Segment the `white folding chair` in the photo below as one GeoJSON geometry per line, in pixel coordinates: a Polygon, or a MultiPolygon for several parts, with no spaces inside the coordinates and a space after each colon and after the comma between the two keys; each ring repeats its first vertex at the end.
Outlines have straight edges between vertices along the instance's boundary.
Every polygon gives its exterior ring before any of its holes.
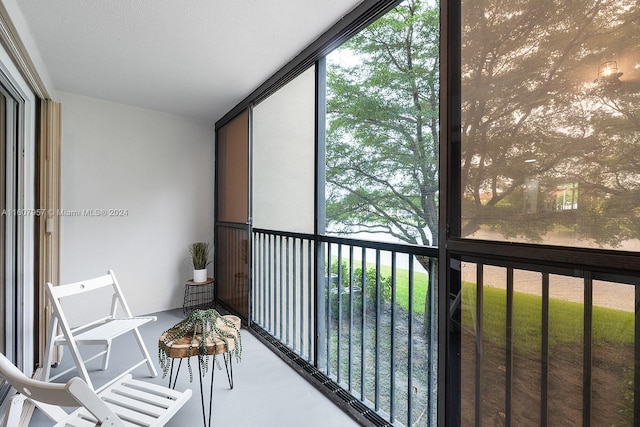
{"type": "MultiPolygon", "coordinates": [[[[57,286],[47,283],[46,288],[46,295],[51,304],[53,310],[48,335],[48,340],[44,358],[44,381],[52,381],[77,368],[81,377],[90,387],[94,389],[85,364],[90,361],[103,355],[102,369],[106,370],[108,366],[112,342],[115,338],[127,333],[133,333],[142,354],[143,358],[124,372],[126,374],[146,363],[152,377],[156,376],[157,372],[140,334],[138,327],[148,322],[155,321],[157,317],[136,317],[132,315],[113,272],[109,270],[107,275],[79,282],[57,286]],[[82,295],[89,298],[84,300],[89,308],[93,308],[91,301],[91,293],[98,298],[105,298],[97,290],[112,287],[113,294],[109,313],[80,326],[71,327],[64,312],[62,300],[68,297],[82,295]],[[76,366],[51,376],[54,348],[62,345],[68,346],[76,366]],[[104,350],[84,360],[79,350],[80,345],[105,346],[104,350]],[[121,317],[117,317],[117,309],[120,305],[125,314],[121,317]],[[59,327],[62,333],[57,333],[59,327]]],[[[99,301],[94,300],[93,304],[97,306],[99,301]]]]}
{"type": "Polygon", "coordinates": [[[23,406],[25,400],[29,400],[55,422],[55,426],[111,426],[115,427],[132,426],[163,426],[184,405],[191,395],[191,389],[180,392],[161,386],[132,379],[130,374],[120,377],[108,387],[97,393],[80,378],[76,376],[64,384],[45,382],[28,378],[0,352],[0,375],[19,392],[11,398],[6,409],[3,426],[8,427],[18,426],[23,406]],[[68,414],[62,407],[79,408],[68,414]]]}

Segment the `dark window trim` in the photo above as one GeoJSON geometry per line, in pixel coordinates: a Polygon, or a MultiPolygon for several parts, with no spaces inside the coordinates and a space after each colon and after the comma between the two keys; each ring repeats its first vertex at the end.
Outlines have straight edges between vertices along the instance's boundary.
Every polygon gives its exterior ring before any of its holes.
{"type": "Polygon", "coordinates": [[[600,249],[594,248],[568,247],[537,244],[450,238],[447,242],[447,247],[450,252],[463,255],[476,255],[480,254],[493,260],[512,260],[516,259],[525,260],[529,263],[546,266],[569,267],[577,270],[586,269],[616,274],[623,273],[638,274],[640,262],[640,253],[636,252],[600,249]]]}
{"type": "Polygon", "coordinates": [[[461,275],[459,269],[450,267],[459,263],[454,257],[449,247],[450,236],[459,236],[461,228],[461,211],[460,207],[461,187],[460,164],[461,148],[461,107],[460,103],[461,85],[460,65],[461,61],[461,0],[452,1],[440,0],[440,7],[440,139],[439,143],[440,163],[439,192],[440,196],[439,213],[438,312],[438,370],[437,413],[438,425],[460,426],[461,422],[460,409],[461,383],[461,350],[460,311],[453,308],[458,300],[461,288],[461,275]]]}
{"type": "MultiPolygon", "coordinates": [[[[582,247],[500,241],[477,240],[461,237],[460,223],[461,217],[460,207],[462,198],[460,182],[461,128],[461,0],[441,0],[441,74],[440,125],[442,129],[440,145],[440,201],[439,294],[439,356],[438,425],[460,426],[461,373],[460,358],[461,346],[459,329],[460,311],[455,309],[460,289],[460,261],[475,261],[484,262],[488,265],[500,265],[506,268],[530,267],[544,272],[548,297],[549,274],[555,273],[577,277],[585,277],[585,286],[593,280],[609,280],[636,286],[636,301],[640,301],[640,288],[638,284],[640,269],[640,253],[636,252],[582,247]]],[[[638,364],[640,328],[636,327],[635,338],[636,365],[635,388],[640,384],[638,364]]],[[[545,400],[541,409],[543,420],[547,411],[545,400]]],[[[640,407],[640,398],[634,401],[635,410],[640,407]]],[[[590,346],[584,353],[590,358],[590,346]]],[[[585,395],[584,402],[590,402],[590,396],[585,395]]],[[[589,331],[591,326],[585,321],[585,326],[589,331]]]]}

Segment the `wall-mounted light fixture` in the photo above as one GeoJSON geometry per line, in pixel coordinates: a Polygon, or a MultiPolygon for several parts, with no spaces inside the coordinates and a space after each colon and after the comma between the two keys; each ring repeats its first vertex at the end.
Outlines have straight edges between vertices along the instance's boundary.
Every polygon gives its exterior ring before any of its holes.
{"type": "Polygon", "coordinates": [[[618,70],[617,61],[608,61],[599,65],[597,78],[594,81],[595,83],[611,85],[611,84],[620,85],[619,77],[624,74],[618,70]]]}

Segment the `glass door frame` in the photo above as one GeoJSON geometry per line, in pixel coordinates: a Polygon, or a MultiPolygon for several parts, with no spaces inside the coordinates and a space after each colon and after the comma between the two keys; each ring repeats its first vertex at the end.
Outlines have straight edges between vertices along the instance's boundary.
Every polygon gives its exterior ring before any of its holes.
{"type": "MultiPolygon", "coordinates": [[[[11,237],[2,241],[3,249],[3,260],[2,281],[9,286],[2,293],[4,325],[4,334],[9,337],[4,344],[4,349],[10,359],[24,372],[30,376],[35,371],[37,330],[35,321],[36,293],[37,284],[35,278],[35,222],[37,212],[35,208],[36,178],[36,97],[7,53],[0,48],[0,84],[5,100],[5,125],[4,135],[11,144],[3,161],[3,193],[3,201],[4,217],[2,223],[4,236],[11,237]]],[[[8,387],[0,387],[0,411],[4,405],[4,399],[9,391],[8,387]]]]}

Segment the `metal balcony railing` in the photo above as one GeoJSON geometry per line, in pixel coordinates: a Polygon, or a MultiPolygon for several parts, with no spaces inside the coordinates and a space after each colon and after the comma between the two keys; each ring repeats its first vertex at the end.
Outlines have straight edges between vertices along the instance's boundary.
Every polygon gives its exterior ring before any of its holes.
{"type": "Polygon", "coordinates": [[[640,418],[639,364],[640,296],[640,277],[607,273],[590,269],[537,265],[521,261],[465,255],[460,258],[461,289],[459,303],[453,313],[453,323],[459,326],[459,343],[461,388],[459,393],[461,425],[564,425],[570,420],[571,425],[638,425],[640,418]]]}
{"type": "Polygon", "coordinates": [[[253,229],[253,276],[251,321],[274,340],[298,365],[307,364],[306,371],[322,381],[334,398],[340,399],[375,425],[435,425],[436,362],[437,347],[435,329],[436,307],[436,250],[432,248],[253,229]]]}

